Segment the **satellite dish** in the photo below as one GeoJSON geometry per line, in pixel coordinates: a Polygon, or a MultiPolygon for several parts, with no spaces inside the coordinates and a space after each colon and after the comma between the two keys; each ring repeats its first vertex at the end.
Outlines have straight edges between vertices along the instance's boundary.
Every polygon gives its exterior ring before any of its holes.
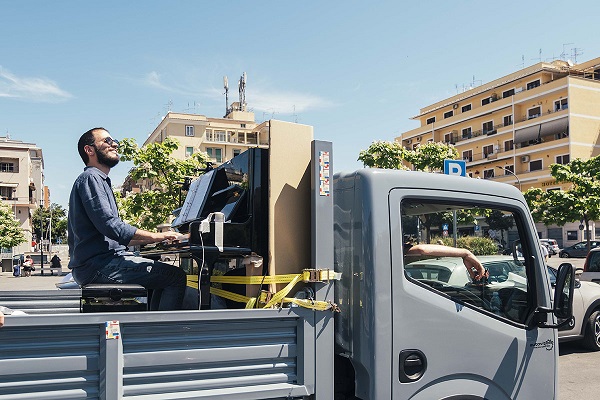
{"type": "Polygon", "coordinates": [[[228,78],[229,77],[225,76],[223,78],[224,89],[227,90],[228,90],[228,78]]]}

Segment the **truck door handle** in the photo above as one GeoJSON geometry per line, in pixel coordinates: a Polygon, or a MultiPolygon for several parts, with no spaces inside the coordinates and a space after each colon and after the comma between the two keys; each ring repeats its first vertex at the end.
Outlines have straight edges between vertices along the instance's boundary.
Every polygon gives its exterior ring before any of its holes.
{"type": "Polygon", "coordinates": [[[407,383],[419,380],[425,372],[427,367],[427,361],[423,352],[415,349],[402,350],[399,355],[399,379],[401,383],[407,383]]]}

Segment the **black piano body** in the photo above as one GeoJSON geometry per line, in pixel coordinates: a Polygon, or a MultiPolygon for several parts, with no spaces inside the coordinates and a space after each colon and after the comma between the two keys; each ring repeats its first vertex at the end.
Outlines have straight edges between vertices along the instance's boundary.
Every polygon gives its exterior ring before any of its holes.
{"type": "MultiPolygon", "coordinates": [[[[154,258],[167,254],[177,254],[180,267],[184,269],[188,275],[188,283],[196,292],[196,300],[199,289],[201,295],[199,300],[194,301],[194,296],[186,295],[186,308],[198,308],[198,301],[201,309],[220,308],[238,308],[243,305],[227,300],[214,304],[209,293],[210,279],[211,274],[236,275],[245,275],[243,259],[251,254],[263,257],[262,269],[259,275],[264,275],[268,269],[268,229],[269,225],[268,186],[268,149],[252,148],[223,164],[205,173],[191,183],[182,207],[174,211],[176,217],[172,224],[172,228],[182,233],[189,233],[189,238],[186,243],[170,246],[156,246],[148,250],[142,249],[141,255],[154,258]],[[223,213],[222,234],[216,237],[217,223],[210,216],[215,213],[223,213]]],[[[223,285],[223,289],[236,293],[245,294],[245,285],[223,285]]]]}

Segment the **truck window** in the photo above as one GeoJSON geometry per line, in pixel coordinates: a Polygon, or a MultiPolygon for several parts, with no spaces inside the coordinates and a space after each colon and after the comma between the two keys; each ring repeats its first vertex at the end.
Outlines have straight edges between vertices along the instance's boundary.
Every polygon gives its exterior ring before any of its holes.
{"type": "Polygon", "coordinates": [[[402,217],[401,226],[403,239],[404,275],[413,284],[422,286],[454,302],[470,307],[494,317],[500,317],[524,325],[530,312],[535,308],[535,297],[528,281],[528,268],[525,262],[531,252],[524,237],[522,226],[519,216],[507,210],[470,205],[430,203],[419,201],[404,201],[402,205],[402,217]],[[460,256],[447,256],[448,247],[467,249],[472,252],[487,270],[489,275],[485,280],[474,282],[460,256]],[[437,254],[426,256],[413,256],[409,249],[418,244],[437,244],[445,247],[435,247],[437,254]]]}

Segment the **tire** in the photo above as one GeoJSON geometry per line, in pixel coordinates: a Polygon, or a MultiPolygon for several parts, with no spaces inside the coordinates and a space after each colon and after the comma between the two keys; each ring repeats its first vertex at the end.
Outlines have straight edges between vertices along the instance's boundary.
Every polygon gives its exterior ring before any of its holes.
{"type": "Polygon", "coordinates": [[[562,258],[569,258],[569,254],[565,252],[563,252],[559,254],[559,257],[562,258]]]}
{"type": "Polygon", "coordinates": [[[590,316],[587,321],[585,328],[585,332],[584,337],[582,341],[583,346],[590,350],[595,351],[600,351],[600,311],[596,309],[590,316]]]}

